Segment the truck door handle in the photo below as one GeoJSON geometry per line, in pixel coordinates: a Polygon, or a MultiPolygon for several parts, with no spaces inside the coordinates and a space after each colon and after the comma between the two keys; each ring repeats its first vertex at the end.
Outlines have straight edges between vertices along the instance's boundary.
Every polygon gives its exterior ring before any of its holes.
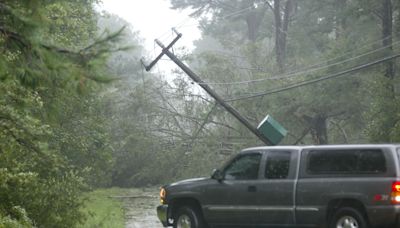
{"type": "Polygon", "coordinates": [[[248,192],[256,192],[257,190],[256,186],[248,186],[248,192]]]}

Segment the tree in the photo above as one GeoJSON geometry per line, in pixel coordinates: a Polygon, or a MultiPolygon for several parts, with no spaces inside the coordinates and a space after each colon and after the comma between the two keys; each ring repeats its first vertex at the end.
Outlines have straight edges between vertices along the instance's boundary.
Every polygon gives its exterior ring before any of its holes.
{"type": "Polygon", "coordinates": [[[118,40],[118,32],[93,40],[89,38],[95,29],[90,22],[95,22],[93,5],[93,1],[75,1],[67,3],[63,1],[37,1],[1,1],[0,6],[0,50],[2,54],[0,58],[1,97],[0,102],[0,224],[18,224],[24,227],[34,226],[45,227],[72,227],[83,220],[84,216],[79,209],[82,203],[81,193],[86,190],[90,179],[84,179],[91,170],[109,167],[108,147],[97,142],[106,143],[102,134],[101,125],[95,123],[100,119],[90,116],[77,124],[77,120],[65,114],[74,115],[83,111],[90,115],[96,111],[84,109],[89,105],[93,108],[90,96],[84,97],[84,92],[94,91],[99,82],[109,81],[103,64],[108,52],[120,49],[112,44],[118,40]],[[80,23],[79,14],[85,14],[84,23],[80,23]],[[74,30],[75,34],[69,33],[71,27],[79,30],[74,30]],[[84,135],[84,133],[96,133],[93,135],[84,135]],[[84,131],[84,127],[88,127],[92,129],[84,131]]]}
{"type": "MultiPolygon", "coordinates": [[[[195,10],[194,16],[200,16],[204,13],[211,13],[215,16],[207,23],[214,27],[219,25],[221,23],[227,22],[232,26],[229,20],[238,21],[241,25],[240,21],[245,22],[247,33],[247,37],[252,43],[264,37],[260,36],[262,31],[271,30],[271,29],[265,21],[273,20],[273,31],[269,32],[274,34],[275,42],[275,49],[276,61],[279,68],[279,72],[284,72],[286,60],[287,37],[289,25],[292,17],[296,11],[297,3],[291,0],[275,0],[261,1],[257,0],[232,2],[233,1],[199,1],[171,0],[174,9],[187,8],[191,8],[195,10]]],[[[243,29],[238,31],[242,33],[243,29]]],[[[233,32],[228,32],[229,35],[233,32]]]]}
{"type": "MultiPolygon", "coordinates": [[[[385,56],[389,45],[380,48],[375,41],[381,37],[380,26],[371,12],[375,12],[379,4],[375,2],[351,1],[307,1],[303,2],[281,1],[263,1],[269,9],[260,23],[257,41],[250,45],[239,40],[232,33],[243,33],[244,29],[231,29],[238,26],[235,20],[222,20],[223,16],[230,16],[226,12],[231,5],[224,1],[177,1],[172,1],[173,8],[186,8],[191,7],[199,12],[205,11],[212,15],[202,23],[202,30],[209,36],[216,38],[222,49],[216,52],[211,50],[197,50],[198,56],[202,60],[196,60],[196,64],[200,64],[200,70],[208,82],[221,82],[221,84],[210,84],[228,99],[243,96],[251,95],[256,91],[271,91],[289,85],[335,73],[385,56]],[[310,69],[290,71],[287,69],[303,67],[305,65],[312,65],[310,69]],[[276,64],[271,64],[272,44],[275,50],[276,64]],[[249,82],[233,84],[229,83],[236,80],[249,82]],[[286,74],[276,76],[275,72],[290,72],[286,74]],[[267,26],[273,21],[275,26],[267,26]],[[274,44],[270,41],[274,34],[274,44]],[[290,34],[288,29],[290,23],[290,34]]],[[[346,79],[338,79],[287,91],[278,95],[271,95],[267,98],[259,98],[251,100],[237,101],[233,104],[257,124],[264,113],[272,113],[282,122],[288,124],[291,134],[284,142],[289,143],[310,142],[320,144],[335,142],[363,142],[367,140],[363,130],[366,124],[365,113],[369,111],[372,99],[364,96],[370,80],[380,72],[373,69],[346,79]]],[[[244,18],[248,11],[238,11],[233,17],[244,18]]],[[[248,13],[256,16],[250,7],[248,13]]]]}
{"type": "MultiPolygon", "coordinates": [[[[396,61],[389,61],[384,65],[384,69],[379,72],[379,77],[371,82],[371,85],[375,92],[373,95],[372,106],[371,111],[366,114],[369,121],[366,131],[371,141],[378,142],[396,142],[399,134],[398,124],[399,120],[398,116],[399,110],[399,98],[395,90],[397,82],[396,77],[396,61]]],[[[393,39],[398,38],[394,35],[393,31],[396,27],[393,16],[399,11],[398,7],[389,0],[385,0],[378,4],[375,3],[375,8],[374,13],[377,17],[377,22],[381,24],[381,28],[382,46],[385,47],[385,54],[390,55],[394,53],[393,39]]]]}

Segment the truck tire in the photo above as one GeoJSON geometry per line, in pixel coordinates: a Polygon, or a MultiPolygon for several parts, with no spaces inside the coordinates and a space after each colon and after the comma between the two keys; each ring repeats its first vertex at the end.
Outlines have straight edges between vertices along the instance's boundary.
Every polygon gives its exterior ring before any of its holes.
{"type": "Polygon", "coordinates": [[[179,208],[175,216],[174,215],[174,220],[173,227],[176,228],[206,228],[206,226],[204,222],[200,212],[195,208],[188,206],[184,206],[179,208]]]}
{"type": "Polygon", "coordinates": [[[364,215],[358,210],[354,208],[350,207],[344,207],[338,209],[331,218],[329,228],[368,228],[368,224],[366,219],[364,215]]]}

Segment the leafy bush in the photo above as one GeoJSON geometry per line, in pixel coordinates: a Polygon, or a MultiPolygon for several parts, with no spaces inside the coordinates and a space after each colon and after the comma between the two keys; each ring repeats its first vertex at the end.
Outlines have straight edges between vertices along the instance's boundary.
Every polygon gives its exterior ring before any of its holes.
{"type": "Polygon", "coordinates": [[[15,205],[12,209],[12,215],[4,216],[3,217],[0,213],[0,228],[28,228],[33,227],[32,221],[27,216],[26,212],[23,208],[16,206],[15,205]]]}

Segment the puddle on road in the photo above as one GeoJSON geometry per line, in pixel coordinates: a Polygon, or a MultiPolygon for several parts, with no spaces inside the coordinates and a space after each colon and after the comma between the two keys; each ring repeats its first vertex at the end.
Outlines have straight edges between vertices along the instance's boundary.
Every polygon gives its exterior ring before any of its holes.
{"type": "Polygon", "coordinates": [[[125,197],[121,199],[123,203],[125,211],[125,228],[163,228],[157,217],[156,208],[159,203],[158,194],[158,189],[145,189],[140,193],[130,197],[125,197]]]}

